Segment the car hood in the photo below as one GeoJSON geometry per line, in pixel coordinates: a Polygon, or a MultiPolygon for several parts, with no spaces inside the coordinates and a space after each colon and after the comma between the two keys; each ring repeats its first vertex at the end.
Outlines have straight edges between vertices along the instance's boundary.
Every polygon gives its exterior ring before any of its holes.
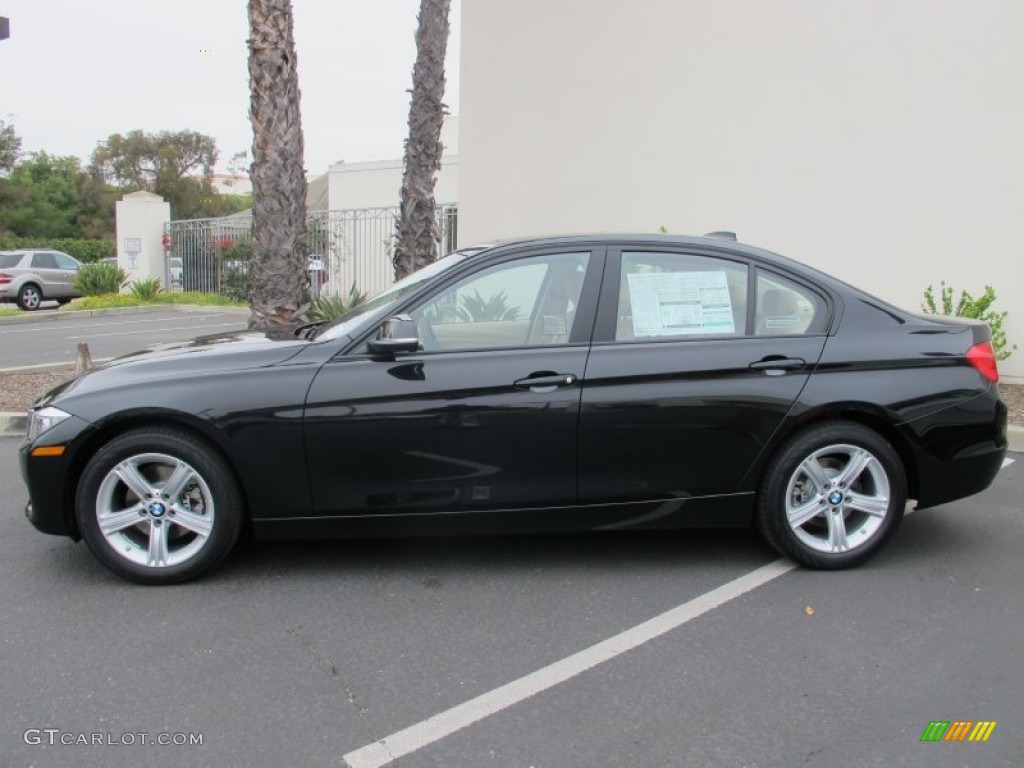
{"type": "Polygon", "coordinates": [[[197,337],[193,340],[155,345],[109,361],[51,390],[37,405],[58,401],[66,397],[82,395],[91,391],[133,384],[148,380],[169,377],[194,377],[210,373],[219,373],[271,366],[287,361],[312,343],[295,337],[276,338],[258,331],[243,331],[197,337]]]}

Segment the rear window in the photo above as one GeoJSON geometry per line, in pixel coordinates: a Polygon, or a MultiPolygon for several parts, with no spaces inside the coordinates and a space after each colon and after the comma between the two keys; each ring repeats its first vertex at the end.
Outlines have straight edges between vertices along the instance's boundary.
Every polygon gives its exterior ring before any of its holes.
{"type": "Polygon", "coordinates": [[[22,259],[22,254],[18,253],[0,253],[0,269],[8,269],[15,268],[22,259]]]}

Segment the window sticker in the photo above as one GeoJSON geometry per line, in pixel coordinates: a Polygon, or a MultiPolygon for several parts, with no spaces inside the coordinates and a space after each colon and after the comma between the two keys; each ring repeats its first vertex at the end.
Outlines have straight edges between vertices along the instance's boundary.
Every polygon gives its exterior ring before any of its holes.
{"type": "Polygon", "coordinates": [[[726,271],[705,271],[676,273],[639,273],[627,275],[632,310],[635,337],[730,334],[736,333],[726,271]]]}
{"type": "Polygon", "coordinates": [[[765,316],[765,327],[769,329],[790,328],[798,326],[802,324],[802,318],[797,315],[780,315],[776,316],[765,316]]]}

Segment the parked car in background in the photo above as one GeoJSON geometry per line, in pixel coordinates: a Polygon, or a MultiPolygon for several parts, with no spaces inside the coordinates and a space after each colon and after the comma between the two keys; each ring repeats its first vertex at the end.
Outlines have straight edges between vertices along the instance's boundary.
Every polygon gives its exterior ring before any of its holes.
{"type": "Polygon", "coordinates": [[[808,266],[724,237],[597,236],[518,241],[461,250],[425,267],[336,321],[307,325],[286,339],[255,332],[227,333],[129,355],[94,369],[50,392],[33,406],[20,456],[29,494],[28,518],[40,531],[83,539],[105,566],[128,578],[157,585],[192,578],[222,560],[245,528],[261,538],[606,530],[755,525],[777,550],[810,568],[853,567],[875,554],[891,539],[911,498],[920,510],[980,492],[995,479],[1007,448],[1007,408],[1000,399],[990,329],[979,321],[906,312],[808,266]]]}
{"type": "Polygon", "coordinates": [[[77,260],[65,253],[49,250],[18,250],[14,251],[0,251],[0,301],[16,302],[21,309],[30,311],[38,309],[43,301],[55,300],[63,304],[82,295],[72,286],[75,276],[81,265],[77,260]]]}

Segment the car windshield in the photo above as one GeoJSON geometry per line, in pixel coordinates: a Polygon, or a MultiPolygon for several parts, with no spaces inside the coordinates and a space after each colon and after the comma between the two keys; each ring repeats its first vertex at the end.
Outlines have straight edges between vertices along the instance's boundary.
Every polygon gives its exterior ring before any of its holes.
{"type": "Polygon", "coordinates": [[[320,328],[314,337],[319,340],[335,339],[345,335],[354,336],[388,316],[400,301],[404,297],[424,281],[434,277],[451,268],[480,249],[455,252],[426,266],[397,282],[380,294],[320,328]]]}

